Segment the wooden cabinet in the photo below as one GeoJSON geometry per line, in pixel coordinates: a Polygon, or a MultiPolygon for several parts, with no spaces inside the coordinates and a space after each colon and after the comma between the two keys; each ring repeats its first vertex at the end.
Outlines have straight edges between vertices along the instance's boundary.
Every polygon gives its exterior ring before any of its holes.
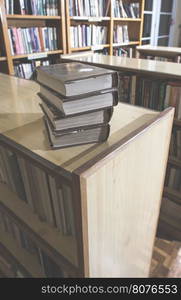
{"type": "MultiPolygon", "coordinates": [[[[111,121],[111,131],[109,139],[104,143],[72,147],[55,151],[50,149],[46,135],[36,94],[40,88],[35,83],[0,74],[0,84],[1,111],[0,118],[0,147],[4,147],[33,167],[56,179],[56,188],[64,190],[67,186],[67,194],[63,192],[63,199],[65,206],[69,202],[71,209],[66,221],[72,229],[68,232],[61,232],[56,223],[52,224],[48,221],[42,220],[26,201],[22,201],[9,184],[2,182],[0,186],[0,211],[26,235],[42,251],[61,268],[64,277],[148,277],[153,246],[159,213],[169,147],[174,110],[170,108],[161,113],[121,103],[115,108],[113,117],[111,121]]],[[[9,254],[16,256],[16,260],[22,266],[23,262],[20,256],[11,250],[9,254]]],[[[11,247],[11,243],[1,238],[0,243],[5,243],[11,247]]],[[[62,216],[61,211],[57,212],[52,201],[52,210],[62,216]]],[[[41,188],[41,184],[37,181],[34,190],[41,188]]],[[[37,259],[33,269],[37,270],[37,259]]],[[[36,202],[40,203],[40,198],[35,198],[36,202]]],[[[32,170],[30,181],[34,177],[32,170]]],[[[27,256],[30,252],[26,248],[27,256]]],[[[40,271],[44,272],[41,265],[40,271]]]]}

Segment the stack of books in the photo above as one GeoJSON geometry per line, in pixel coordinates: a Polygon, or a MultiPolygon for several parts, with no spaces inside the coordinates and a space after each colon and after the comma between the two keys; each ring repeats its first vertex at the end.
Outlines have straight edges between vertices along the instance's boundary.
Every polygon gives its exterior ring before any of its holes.
{"type": "Polygon", "coordinates": [[[54,148],[60,148],[77,145],[100,142],[104,142],[108,138],[110,130],[109,122],[111,119],[113,112],[113,106],[117,105],[118,101],[118,73],[114,71],[87,65],[80,63],[63,63],[49,66],[42,66],[37,69],[37,79],[40,84],[40,91],[39,95],[42,101],[41,106],[44,116],[44,120],[51,146],[54,148]]]}

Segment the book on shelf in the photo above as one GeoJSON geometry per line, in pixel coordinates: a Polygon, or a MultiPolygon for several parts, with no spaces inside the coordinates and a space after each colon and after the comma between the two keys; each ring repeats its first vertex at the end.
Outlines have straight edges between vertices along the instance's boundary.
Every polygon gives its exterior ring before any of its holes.
{"type": "Polygon", "coordinates": [[[140,6],[139,2],[131,2],[131,3],[120,0],[113,0],[113,9],[114,17],[119,18],[140,18],[140,6]]]}
{"type": "Polygon", "coordinates": [[[47,103],[51,105],[57,110],[59,111],[59,115],[61,114],[64,116],[72,116],[76,114],[78,114],[85,113],[102,109],[111,107],[117,105],[118,101],[118,93],[117,89],[109,89],[87,94],[81,94],[81,96],[77,96],[66,98],[60,94],[47,87],[40,85],[40,91],[39,95],[43,102],[47,103]]]}
{"type": "Polygon", "coordinates": [[[71,48],[77,48],[94,46],[98,45],[102,45],[107,44],[108,29],[107,26],[101,26],[93,24],[88,25],[86,24],[79,25],[71,26],[70,27],[70,34],[71,48]]]}
{"type": "Polygon", "coordinates": [[[69,235],[74,234],[75,230],[73,227],[74,226],[73,219],[72,195],[71,188],[67,185],[62,184],[62,194],[60,198],[60,187],[57,187],[55,178],[50,178],[49,174],[42,169],[36,166],[28,160],[1,146],[0,149],[0,179],[2,183],[7,185],[8,188],[18,196],[20,200],[26,203],[31,211],[37,214],[39,218],[42,222],[47,222],[51,226],[56,227],[63,234],[69,235]],[[69,206],[63,205],[65,200],[65,196],[69,198],[69,206]],[[65,217],[61,217],[66,215],[66,223],[60,226],[61,220],[65,219],[65,217]],[[13,158],[13,165],[12,162],[12,158],[8,159],[10,154],[13,158]],[[60,220],[57,222],[59,216],[60,220]]]}
{"type": "Polygon", "coordinates": [[[8,29],[8,33],[10,42],[11,51],[12,55],[30,54],[39,52],[43,52],[56,50],[58,49],[57,40],[57,31],[56,27],[33,27],[23,28],[11,27],[8,29]]]}
{"type": "Polygon", "coordinates": [[[49,60],[32,60],[31,62],[27,63],[23,63],[20,61],[16,61],[16,65],[14,65],[15,76],[26,79],[35,79],[36,77],[35,75],[35,71],[37,67],[43,65],[43,66],[47,66],[51,63],[50,62],[49,60]]]}
{"type": "Polygon", "coordinates": [[[133,48],[130,47],[125,49],[121,47],[117,48],[119,47],[113,49],[113,55],[116,56],[127,57],[132,58],[133,56],[133,48]]]}
{"type": "MultiPolygon", "coordinates": [[[[8,234],[15,243],[17,245],[26,251],[33,256],[33,258],[37,265],[39,265],[39,269],[41,270],[45,277],[51,278],[52,277],[67,277],[66,272],[62,271],[59,265],[56,264],[46,253],[42,248],[40,248],[38,244],[35,244],[26,232],[21,229],[9,216],[5,214],[0,210],[0,229],[2,233],[7,234],[8,234]]],[[[27,273],[24,272],[20,269],[8,262],[2,257],[0,255],[0,262],[1,262],[6,265],[6,267],[10,270],[11,270],[13,278],[14,277],[27,277],[27,273]]]]}
{"type": "Polygon", "coordinates": [[[174,126],[173,128],[171,140],[170,149],[170,155],[174,157],[179,160],[181,160],[181,127],[176,127],[174,126]]]}
{"type": "Polygon", "coordinates": [[[69,15],[72,16],[78,16],[99,17],[103,17],[107,16],[109,11],[110,5],[110,0],[69,0],[69,15]]]}
{"type": "Polygon", "coordinates": [[[178,166],[178,168],[174,167],[170,167],[168,171],[169,174],[168,187],[176,191],[181,192],[181,170],[178,166]]]}
{"type": "Polygon", "coordinates": [[[58,16],[58,0],[11,0],[5,0],[5,6],[7,15],[8,14],[12,14],[31,15],[58,16]]]}
{"type": "Polygon", "coordinates": [[[127,25],[116,25],[114,28],[113,39],[113,43],[117,43],[121,44],[128,43],[130,42],[129,38],[128,27],[127,25]]]}
{"type": "Polygon", "coordinates": [[[48,136],[50,143],[51,147],[56,149],[59,148],[65,148],[65,147],[81,145],[92,143],[100,143],[106,141],[109,135],[110,130],[110,126],[108,124],[100,126],[92,126],[85,129],[75,130],[70,130],[63,133],[62,134],[62,130],[59,134],[58,131],[54,131],[51,124],[48,120],[48,119],[44,117],[44,121],[47,129],[48,136]]]}
{"type": "Polygon", "coordinates": [[[41,83],[59,93],[65,97],[72,97],[77,95],[86,94],[106,89],[110,89],[118,86],[118,76],[117,72],[93,66],[89,66],[85,64],[79,63],[63,63],[61,64],[57,64],[49,66],[48,67],[44,66],[37,68],[37,80],[41,83]]]}
{"type": "Polygon", "coordinates": [[[70,129],[74,128],[75,129],[85,128],[85,127],[93,125],[99,125],[109,123],[113,113],[113,108],[105,109],[100,110],[82,114],[78,115],[74,115],[70,117],[64,117],[62,113],[53,106],[46,101],[45,102],[42,98],[42,102],[40,105],[42,109],[43,112],[49,120],[55,131],[57,130],[58,131],[70,129]]]}

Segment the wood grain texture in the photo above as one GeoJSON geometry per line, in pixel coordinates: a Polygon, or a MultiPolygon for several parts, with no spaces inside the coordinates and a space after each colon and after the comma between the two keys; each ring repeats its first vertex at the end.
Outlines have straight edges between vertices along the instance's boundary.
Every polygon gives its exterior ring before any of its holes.
{"type": "Polygon", "coordinates": [[[76,61],[83,62],[88,64],[115,70],[122,71],[132,72],[134,74],[144,75],[151,76],[157,76],[159,77],[180,80],[181,78],[181,69],[180,64],[178,64],[171,62],[167,62],[166,64],[164,63],[166,62],[143,59],[120,57],[106,55],[98,54],[94,54],[87,57],[81,56],[83,57],[68,57],[67,60],[65,56],[64,55],[64,60],[71,61],[76,61]]]}
{"type": "Polygon", "coordinates": [[[81,180],[82,202],[87,203],[88,226],[87,230],[88,240],[87,251],[89,259],[89,274],[85,275],[92,277],[147,277],[149,274],[149,266],[151,262],[152,250],[157,223],[167,160],[170,136],[173,119],[173,111],[169,111],[167,115],[135,139],[131,140],[127,145],[117,150],[112,157],[104,161],[103,165],[96,169],[94,165],[81,175],[81,180]],[[155,150],[157,154],[155,157],[155,150]]]}

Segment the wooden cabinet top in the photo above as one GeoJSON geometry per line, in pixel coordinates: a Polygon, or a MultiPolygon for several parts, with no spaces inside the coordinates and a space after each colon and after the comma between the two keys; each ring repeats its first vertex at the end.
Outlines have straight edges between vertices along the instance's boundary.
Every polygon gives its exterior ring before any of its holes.
{"type": "Polygon", "coordinates": [[[131,72],[137,74],[141,74],[153,76],[158,76],[163,78],[176,79],[181,80],[181,64],[178,64],[170,62],[164,63],[166,62],[144,59],[140,59],[123,57],[113,56],[98,54],[91,54],[87,56],[84,55],[80,56],[71,56],[67,55],[62,56],[62,60],[73,61],[77,61],[95,65],[108,68],[126,72],[131,72]]]}
{"type": "Polygon", "coordinates": [[[39,90],[39,86],[34,82],[21,79],[2,74],[0,74],[0,128],[1,138],[12,142],[20,148],[20,150],[37,155],[37,157],[42,158],[67,171],[72,172],[81,168],[88,168],[100,160],[103,159],[122,145],[126,144],[129,140],[138,135],[146,128],[156,121],[160,117],[160,113],[126,104],[120,104],[114,109],[114,113],[111,122],[111,131],[109,139],[105,143],[99,144],[91,144],[82,146],[78,146],[57,150],[52,150],[49,145],[42,117],[42,113],[39,107],[39,98],[36,94],[39,90]]]}
{"type": "Polygon", "coordinates": [[[141,46],[137,46],[137,50],[141,53],[146,53],[144,54],[148,53],[153,52],[151,53],[160,54],[171,55],[175,56],[177,55],[181,55],[181,48],[177,47],[172,47],[158,46],[145,45],[141,46]]]}

